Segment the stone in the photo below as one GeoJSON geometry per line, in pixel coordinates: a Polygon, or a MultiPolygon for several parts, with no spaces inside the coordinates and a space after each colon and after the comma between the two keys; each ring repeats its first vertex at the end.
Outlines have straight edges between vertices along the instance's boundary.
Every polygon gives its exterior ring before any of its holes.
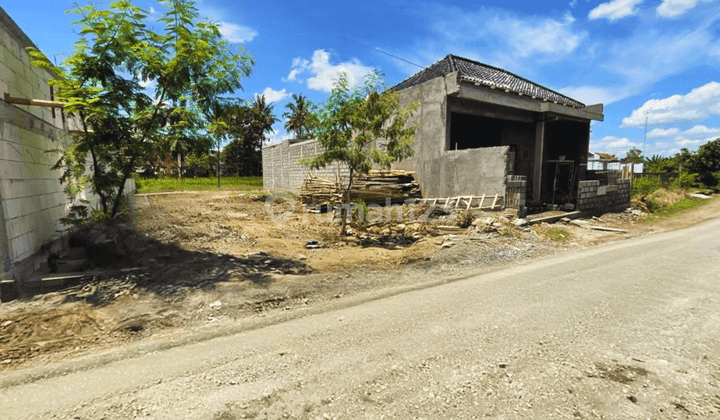
{"type": "Polygon", "coordinates": [[[218,301],[213,302],[209,304],[210,309],[212,309],[216,310],[221,308],[222,306],[222,302],[218,300],[218,301]]]}
{"type": "Polygon", "coordinates": [[[488,217],[484,218],[479,218],[475,220],[471,223],[475,226],[486,225],[491,225],[494,223],[494,219],[491,217],[488,217]]]}
{"type": "Polygon", "coordinates": [[[521,218],[517,219],[513,222],[515,226],[523,227],[524,226],[528,225],[529,221],[528,219],[524,218],[521,218]]]}
{"type": "Polygon", "coordinates": [[[445,241],[441,246],[441,248],[446,249],[444,248],[449,248],[455,245],[455,242],[449,241],[445,241]]]}

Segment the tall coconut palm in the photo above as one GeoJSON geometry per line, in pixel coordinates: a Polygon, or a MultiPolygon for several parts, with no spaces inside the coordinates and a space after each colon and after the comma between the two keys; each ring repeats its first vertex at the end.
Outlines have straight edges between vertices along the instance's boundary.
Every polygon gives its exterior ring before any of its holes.
{"type": "Polygon", "coordinates": [[[318,121],[317,117],[314,113],[314,104],[303,95],[292,94],[293,101],[284,106],[289,110],[282,115],[286,118],[285,129],[289,132],[293,132],[297,138],[302,139],[313,138],[313,131],[316,127],[318,121]]]}

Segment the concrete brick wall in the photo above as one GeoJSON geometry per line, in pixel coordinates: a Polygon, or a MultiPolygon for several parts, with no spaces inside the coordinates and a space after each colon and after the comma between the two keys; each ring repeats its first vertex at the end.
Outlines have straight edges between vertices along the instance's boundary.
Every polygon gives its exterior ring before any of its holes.
{"type": "Polygon", "coordinates": [[[347,183],[349,175],[349,168],[345,165],[335,163],[321,169],[311,170],[300,162],[304,159],[312,158],[323,152],[322,146],[315,140],[309,140],[298,143],[291,144],[287,141],[278,144],[267,146],[262,149],[263,173],[263,179],[264,189],[268,191],[287,191],[298,194],[306,175],[310,172],[315,176],[334,181],[338,179],[338,173],[342,182],[347,183]]]}
{"type": "Polygon", "coordinates": [[[393,169],[401,169],[417,172],[416,178],[420,185],[423,196],[427,198],[466,195],[498,194],[504,195],[506,178],[509,167],[508,163],[509,147],[505,146],[460,150],[447,150],[448,94],[457,92],[457,73],[452,73],[442,77],[436,78],[416,86],[400,91],[400,101],[404,106],[416,101],[421,105],[409,122],[418,126],[414,141],[414,156],[404,161],[393,164],[393,169]]]}
{"type": "MultiPolygon", "coordinates": [[[[41,247],[59,237],[58,231],[66,229],[58,220],[66,215],[71,203],[64,193],[60,181],[61,171],[52,171],[51,166],[57,162],[60,154],[47,151],[66,147],[70,139],[67,131],[70,118],[65,121],[60,111],[56,109],[55,116],[50,108],[14,105],[2,100],[2,94],[6,92],[15,97],[51,100],[48,82],[53,76],[49,73],[31,66],[30,57],[25,48],[33,45],[29,39],[1,8],[0,10],[0,277],[17,277],[17,267],[39,251],[41,247]]],[[[134,192],[134,182],[130,181],[128,185],[130,195],[134,192]]],[[[87,193],[82,197],[97,202],[96,198],[87,193]]]]}
{"type": "Polygon", "coordinates": [[[599,180],[579,181],[579,190],[577,204],[577,210],[592,212],[596,213],[617,212],[624,210],[630,206],[630,181],[625,179],[615,179],[613,185],[601,185],[599,180]]]}
{"type": "Polygon", "coordinates": [[[508,175],[506,184],[505,195],[505,199],[506,207],[519,209],[525,206],[527,189],[527,177],[522,175],[508,175]]]}

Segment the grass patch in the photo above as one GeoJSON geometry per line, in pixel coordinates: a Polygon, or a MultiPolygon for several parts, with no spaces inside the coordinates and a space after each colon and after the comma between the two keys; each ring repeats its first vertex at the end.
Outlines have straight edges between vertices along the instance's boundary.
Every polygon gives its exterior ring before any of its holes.
{"type": "Polygon", "coordinates": [[[535,232],[541,236],[556,242],[562,242],[567,241],[571,237],[571,233],[567,229],[558,227],[550,227],[547,225],[542,224],[535,227],[535,232]]]}
{"type": "MultiPolygon", "coordinates": [[[[191,191],[214,190],[218,189],[217,184],[217,178],[212,178],[201,177],[197,178],[183,178],[179,181],[175,178],[163,178],[151,179],[136,178],[136,193],[149,193],[175,191],[191,191]]],[[[222,177],[220,181],[221,189],[226,189],[242,191],[261,191],[263,188],[263,181],[262,177],[222,177]]]]}
{"type": "Polygon", "coordinates": [[[687,197],[679,201],[660,208],[655,211],[651,214],[644,217],[644,220],[663,220],[671,218],[685,211],[708,204],[713,200],[709,199],[704,199],[691,197],[687,197]]]}

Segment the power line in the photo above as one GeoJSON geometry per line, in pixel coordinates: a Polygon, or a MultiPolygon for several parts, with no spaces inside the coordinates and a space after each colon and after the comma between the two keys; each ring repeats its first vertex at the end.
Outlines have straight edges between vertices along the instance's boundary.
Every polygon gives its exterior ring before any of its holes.
{"type": "Polygon", "coordinates": [[[425,67],[407,60],[390,53],[384,51],[376,47],[375,50],[379,52],[387,55],[392,57],[410,64],[418,67],[422,69],[426,68],[425,67]]]}

